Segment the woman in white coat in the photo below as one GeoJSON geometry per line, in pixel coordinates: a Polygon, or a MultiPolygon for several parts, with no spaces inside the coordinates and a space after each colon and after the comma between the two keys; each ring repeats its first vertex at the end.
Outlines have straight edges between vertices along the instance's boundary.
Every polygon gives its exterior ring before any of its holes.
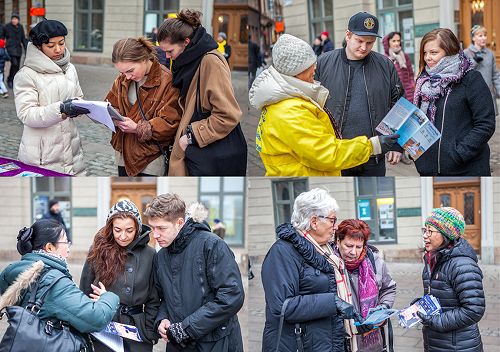
{"type": "Polygon", "coordinates": [[[14,79],[14,90],[17,115],[24,125],[23,133],[18,153],[18,159],[22,162],[59,172],[74,175],[85,175],[85,169],[82,145],[76,125],[72,118],[90,112],[86,109],[77,107],[72,103],[73,99],[83,97],[76,70],[70,62],[70,54],[65,45],[66,27],[61,22],[53,20],[44,20],[36,25],[30,32],[30,43],[28,44],[24,66],[16,75],[14,79]]]}

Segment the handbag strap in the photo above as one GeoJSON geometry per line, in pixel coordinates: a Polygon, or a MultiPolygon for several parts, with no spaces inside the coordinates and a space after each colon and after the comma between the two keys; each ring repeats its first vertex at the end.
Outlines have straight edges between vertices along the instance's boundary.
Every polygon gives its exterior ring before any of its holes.
{"type": "Polygon", "coordinates": [[[38,307],[39,308],[43,305],[45,298],[50,289],[58,282],[62,279],[67,276],[58,270],[54,269],[55,270],[48,269],[41,278],[38,279],[32,286],[30,290],[30,298],[28,304],[29,305],[33,305],[38,307]],[[39,298],[39,299],[36,300],[36,294],[38,290],[39,283],[43,277],[44,278],[50,271],[55,272],[56,276],[51,283],[50,283],[48,287],[39,298]]]}
{"type": "Polygon", "coordinates": [[[287,306],[291,299],[292,298],[287,298],[283,303],[282,309],[281,309],[279,325],[278,331],[277,340],[276,352],[279,352],[279,347],[282,331],[284,320],[284,316],[287,306]]]}

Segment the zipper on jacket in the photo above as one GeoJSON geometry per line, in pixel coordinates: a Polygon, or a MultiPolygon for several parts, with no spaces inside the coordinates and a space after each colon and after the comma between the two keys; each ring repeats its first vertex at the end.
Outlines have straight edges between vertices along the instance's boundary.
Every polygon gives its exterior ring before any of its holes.
{"type": "Polygon", "coordinates": [[[363,75],[365,87],[365,89],[367,96],[368,110],[369,114],[370,122],[372,133],[372,137],[375,136],[376,136],[375,131],[373,126],[373,122],[372,117],[370,104],[368,91],[366,79],[364,66],[362,67],[363,71],[363,75]]]}
{"type": "Polygon", "coordinates": [[[343,124],[346,108],[347,99],[350,85],[351,68],[348,64],[348,77],[347,88],[345,94],[345,98],[344,102],[343,111],[340,123],[340,131],[339,131],[342,135],[343,129],[343,124]]]}
{"type": "Polygon", "coordinates": [[[441,129],[440,134],[441,132],[441,138],[439,139],[438,150],[438,175],[440,175],[440,164],[441,146],[442,136],[443,132],[445,117],[446,106],[447,102],[450,93],[449,91],[447,95],[446,96],[443,111],[442,122],[441,129]]]}

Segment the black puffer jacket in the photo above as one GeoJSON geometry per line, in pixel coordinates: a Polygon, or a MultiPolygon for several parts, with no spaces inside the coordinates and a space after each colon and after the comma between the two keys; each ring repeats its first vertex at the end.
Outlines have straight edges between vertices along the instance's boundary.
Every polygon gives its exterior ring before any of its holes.
{"type": "Polygon", "coordinates": [[[316,251],[311,242],[298,234],[291,224],[282,224],[277,229],[278,241],[274,243],[267,254],[262,267],[262,281],[265,293],[266,307],[266,318],[263,336],[263,352],[275,352],[277,344],[277,335],[282,307],[285,300],[290,299],[284,314],[284,321],[279,348],[279,352],[297,352],[297,344],[294,329],[297,322],[303,331],[302,340],[305,352],[343,352],[345,335],[343,321],[337,315],[335,300],[337,290],[334,270],[332,265],[316,251]]]}
{"type": "Polygon", "coordinates": [[[5,47],[7,51],[10,56],[14,56],[21,57],[23,52],[23,47],[26,51],[28,41],[26,39],[23,27],[20,23],[16,27],[11,23],[7,23],[4,28],[4,34],[6,41],[6,47],[5,47]]]}
{"type": "Polygon", "coordinates": [[[414,162],[418,172],[422,176],[490,176],[490,150],[488,143],[495,131],[495,113],[490,91],[479,72],[472,70],[465,74],[461,81],[453,86],[448,98],[442,96],[436,103],[435,127],[442,133],[442,137],[414,162]]]}
{"type": "Polygon", "coordinates": [[[482,317],[485,311],[485,300],[482,282],[483,274],[477,263],[477,257],[473,249],[465,239],[461,238],[453,248],[441,250],[438,254],[438,258],[432,274],[427,263],[424,268],[422,277],[423,277],[424,294],[430,294],[438,298],[443,310],[441,314],[433,316],[429,326],[423,328],[424,345],[425,351],[434,352],[482,352],[483,348],[480,334],[477,323],[482,317]]]}
{"type": "MultiPolygon", "coordinates": [[[[185,352],[206,352],[210,351],[225,352],[243,352],[243,346],[240,326],[236,315],[243,305],[244,299],[244,292],[239,269],[232,252],[226,243],[212,232],[206,223],[198,223],[189,218],[184,225],[172,244],[166,248],[162,248],[154,258],[154,269],[156,280],[162,301],[155,324],[156,328],[163,319],[168,319],[172,323],[182,322],[182,327],[195,341],[195,345],[181,350],[185,352]]],[[[171,344],[167,344],[167,352],[175,352],[180,350],[171,344]]]]}

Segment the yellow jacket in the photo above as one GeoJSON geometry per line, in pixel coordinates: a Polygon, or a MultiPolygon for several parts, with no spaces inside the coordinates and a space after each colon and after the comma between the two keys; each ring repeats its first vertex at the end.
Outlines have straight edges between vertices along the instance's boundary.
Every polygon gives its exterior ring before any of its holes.
{"type": "MultiPolygon", "coordinates": [[[[256,147],[266,169],[266,176],[341,176],[341,170],[350,168],[365,163],[373,152],[373,144],[365,135],[351,139],[336,139],[332,124],[327,114],[318,103],[307,97],[300,97],[299,94],[287,95],[276,93],[287,84],[283,81],[278,83],[280,87],[273,85],[265,84],[266,89],[260,92],[259,83],[256,79],[257,86],[253,86],[250,93],[250,100],[256,108],[263,99],[268,103],[271,95],[282,99],[276,98],[277,102],[263,106],[256,136],[256,147]],[[261,99],[255,94],[266,94],[261,99]]],[[[269,81],[265,71],[260,81],[269,81]]],[[[276,72],[271,75],[275,76],[276,72]]]]}

